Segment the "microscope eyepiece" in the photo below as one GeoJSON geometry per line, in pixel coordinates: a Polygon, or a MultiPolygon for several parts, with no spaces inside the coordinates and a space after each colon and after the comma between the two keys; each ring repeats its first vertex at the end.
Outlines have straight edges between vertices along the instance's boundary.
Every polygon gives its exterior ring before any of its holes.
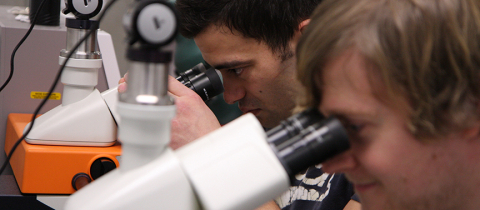
{"type": "Polygon", "coordinates": [[[315,123],[325,118],[317,109],[313,108],[309,108],[309,109],[292,116],[285,120],[281,122],[281,124],[267,131],[268,142],[273,144],[278,145],[287,140],[299,134],[302,130],[315,123]]]}
{"type": "MultiPolygon", "coordinates": [[[[290,177],[294,177],[298,173],[313,165],[318,164],[346,150],[350,147],[347,133],[340,121],[334,117],[330,117],[327,119],[318,120],[307,127],[299,131],[298,134],[290,138],[283,136],[280,138],[276,137],[279,135],[273,135],[274,141],[270,135],[268,141],[274,151],[290,177]]],[[[304,120],[308,118],[308,116],[303,116],[304,120]]],[[[310,112],[305,112],[302,114],[309,113],[310,112]]],[[[317,116],[310,119],[317,118],[317,116]]]]}
{"type": "Polygon", "coordinates": [[[215,96],[221,94],[224,90],[222,82],[218,74],[214,68],[206,68],[203,63],[201,63],[179,75],[176,79],[189,88],[197,93],[205,101],[209,100],[215,96]]]}

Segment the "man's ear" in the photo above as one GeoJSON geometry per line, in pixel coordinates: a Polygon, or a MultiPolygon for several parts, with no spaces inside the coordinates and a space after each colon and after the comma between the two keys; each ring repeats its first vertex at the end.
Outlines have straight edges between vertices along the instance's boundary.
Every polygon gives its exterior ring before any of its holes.
{"type": "Polygon", "coordinates": [[[291,41],[292,50],[293,49],[295,49],[298,42],[304,30],[309,23],[310,21],[310,19],[306,19],[301,22],[298,27],[298,31],[296,31],[291,41]]]}
{"type": "Polygon", "coordinates": [[[310,21],[310,19],[307,19],[303,21],[299,24],[299,28],[298,28],[301,33],[303,33],[304,30],[309,23],[310,21]]]}

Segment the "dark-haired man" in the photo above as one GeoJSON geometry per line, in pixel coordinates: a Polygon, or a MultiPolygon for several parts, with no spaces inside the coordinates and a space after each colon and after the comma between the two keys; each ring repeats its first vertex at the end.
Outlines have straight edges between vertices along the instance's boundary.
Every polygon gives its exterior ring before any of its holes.
{"type": "MultiPolygon", "coordinates": [[[[313,10],[320,2],[319,0],[275,0],[269,1],[261,0],[238,1],[176,0],[176,7],[179,12],[181,26],[180,33],[186,37],[194,39],[206,62],[222,72],[225,87],[224,98],[227,103],[238,102],[240,110],[245,113],[253,113],[265,128],[272,128],[291,115],[301,86],[296,79],[296,69],[295,48],[303,30],[308,24],[310,15],[313,10]]],[[[298,176],[297,185],[280,197],[277,202],[281,207],[303,209],[343,209],[353,194],[351,187],[341,175],[332,175],[324,174],[319,167],[311,167],[309,172],[298,176]]]]}
{"type": "MultiPolygon", "coordinates": [[[[241,112],[254,114],[265,129],[272,128],[291,115],[302,86],[296,79],[296,65],[295,50],[297,42],[308,23],[310,14],[321,1],[317,0],[250,0],[246,1],[230,0],[176,0],[176,7],[179,13],[181,27],[180,31],[183,36],[194,39],[202,54],[205,61],[212,66],[221,71],[225,87],[224,98],[227,103],[238,102],[241,112]]],[[[324,209],[328,210],[343,209],[353,196],[353,188],[341,174],[324,174],[320,166],[312,166],[306,173],[298,175],[296,182],[292,188],[277,199],[277,204],[271,202],[263,207],[274,209],[280,207],[284,209],[324,209]]],[[[179,146],[195,139],[221,126],[217,120],[212,120],[213,115],[197,95],[172,78],[169,87],[171,93],[176,96],[177,116],[172,123],[172,140],[175,145],[179,146]]],[[[352,200],[348,207],[359,209],[359,203],[352,200]]]]}

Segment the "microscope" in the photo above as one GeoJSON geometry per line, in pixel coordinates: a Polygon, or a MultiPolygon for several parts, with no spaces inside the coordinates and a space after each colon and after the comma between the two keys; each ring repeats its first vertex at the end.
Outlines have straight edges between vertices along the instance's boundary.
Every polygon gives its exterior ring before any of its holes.
{"type": "MultiPolygon", "coordinates": [[[[62,104],[56,107],[37,118],[30,133],[20,145],[12,157],[10,163],[21,192],[39,194],[70,194],[76,191],[78,177],[87,178],[87,183],[119,165],[117,157],[121,155],[120,145],[116,144],[116,124],[112,108],[116,102],[115,90],[110,90],[100,93],[95,87],[98,82],[98,71],[102,66],[102,59],[97,43],[97,26],[96,21],[90,19],[99,13],[103,5],[102,0],[91,0],[86,3],[73,0],[67,0],[65,13],[71,12],[75,17],[66,19],[65,23],[67,28],[66,48],[60,51],[59,62],[62,66],[67,59],[67,55],[72,53],[61,76],[61,81],[64,86],[62,104]],[[91,29],[95,31],[75,50],[73,49],[77,42],[83,38],[91,29]]],[[[7,124],[7,131],[5,145],[6,153],[10,151],[16,141],[30,125],[30,115],[10,115],[7,124]]]]}
{"type": "MultiPolygon", "coordinates": [[[[97,36],[98,22],[91,19],[99,13],[103,5],[102,0],[83,1],[79,0],[66,0],[64,14],[71,13],[75,18],[66,18],[67,36],[66,48],[60,51],[59,62],[61,66],[67,59],[67,54],[72,53],[61,76],[61,81],[64,86],[62,104],[49,111],[37,118],[30,133],[26,137],[14,154],[10,162],[20,189],[22,193],[49,194],[70,194],[111,170],[119,166],[122,150],[117,139],[117,124],[121,123],[117,113],[118,94],[117,87],[101,92],[96,87],[98,80],[98,71],[102,66],[102,57],[97,44],[97,36]],[[91,30],[95,30],[77,49],[73,50],[74,46],[91,30]]],[[[223,92],[223,87],[220,77],[213,68],[207,68],[201,63],[190,70],[181,75],[177,79],[188,87],[196,92],[206,101],[223,92]]],[[[10,115],[7,125],[7,131],[5,149],[9,153],[15,142],[29,127],[30,116],[23,114],[10,115]]],[[[129,82],[129,87],[137,84],[133,81],[129,82]]],[[[136,56],[142,55],[136,52],[129,53],[136,56]]],[[[140,35],[131,34],[132,39],[140,35]]],[[[132,62],[135,69],[138,62],[132,62]]],[[[174,39],[170,36],[169,43],[174,39]]]]}
{"type": "MultiPolygon", "coordinates": [[[[31,144],[81,146],[110,146],[114,144],[116,139],[116,126],[120,120],[117,113],[118,90],[114,88],[100,93],[95,87],[98,81],[98,71],[102,66],[101,54],[98,48],[96,31],[80,46],[69,60],[61,76],[61,81],[64,86],[62,104],[38,118],[30,134],[26,137],[26,141],[31,144]]],[[[103,4],[102,0],[83,1],[75,0],[67,0],[64,12],[74,14],[75,18],[66,18],[67,34],[67,47],[61,51],[59,59],[61,65],[65,61],[66,56],[76,43],[90,30],[98,30],[98,22],[90,19],[99,13],[103,4]]],[[[182,82],[201,96],[205,101],[223,92],[223,86],[217,73],[212,69],[206,69],[202,72],[192,70],[201,69],[201,66],[192,69],[187,76],[182,75],[182,82]]],[[[145,56],[139,52],[128,50],[129,57],[145,56]]],[[[140,34],[131,34],[131,37],[140,37],[140,34]]],[[[173,41],[174,37],[170,37],[169,42],[173,41]]],[[[134,81],[128,85],[136,85],[134,81]]]]}
{"type": "Polygon", "coordinates": [[[98,71],[102,66],[101,52],[98,50],[97,39],[97,35],[98,25],[97,21],[89,19],[99,14],[103,4],[102,0],[93,0],[88,2],[88,4],[80,4],[74,0],[67,0],[63,13],[72,13],[76,18],[66,18],[67,36],[67,40],[66,49],[61,50],[58,63],[63,64],[67,58],[65,57],[72,49],[75,44],[90,30],[95,30],[81,46],[76,50],[68,61],[64,70],[61,76],[61,81],[64,86],[63,93],[62,104],[40,116],[36,121],[31,131],[25,140],[30,144],[53,145],[80,146],[110,146],[114,144],[116,139],[116,126],[115,121],[112,117],[112,113],[111,108],[115,107],[116,100],[113,88],[101,94],[95,87],[98,82],[98,71]]]}
{"type": "Polygon", "coordinates": [[[126,92],[120,95],[117,110],[121,119],[118,129],[118,137],[122,144],[122,155],[120,166],[73,194],[67,202],[66,209],[238,209],[253,209],[278,196],[289,188],[291,177],[310,166],[319,163],[349,148],[347,133],[340,122],[334,117],[326,118],[316,110],[310,109],[288,119],[278,127],[266,133],[254,115],[246,114],[215,131],[175,151],[168,147],[170,139],[170,122],[175,114],[175,105],[167,93],[168,82],[167,77],[168,67],[172,54],[161,47],[169,43],[176,32],[177,21],[174,9],[168,2],[160,0],[136,1],[135,5],[126,15],[124,20],[131,42],[126,56],[132,63],[132,67],[129,71],[129,86],[126,92]]]}

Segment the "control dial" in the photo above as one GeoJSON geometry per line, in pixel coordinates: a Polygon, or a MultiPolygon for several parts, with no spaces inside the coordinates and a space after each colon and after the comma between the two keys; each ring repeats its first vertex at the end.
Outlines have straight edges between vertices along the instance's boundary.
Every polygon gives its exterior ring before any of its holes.
{"type": "Polygon", "coordinates": [[[64,14],[67,14],[71,12],[76,18],[81,19],[89,19],[95,16],[100,12],[103,5],[103,0],[66,0],[65,3],[66,7],[63,11],[64,14]]]}
{"type": "Polygon", "coordinates": [[[152,1],[144,1],[140,2],[133,8],[126,13],[123,20],[125,29],[129,35],[130,44],[134,44],[135,42],[139,41],[143,44],[151,45],[153,47],[160,47],[170,43],[175,37],[178,29],[177,16],[175,10],[171,4],[165,1],[154,0],[152,1]]]}
{"type": "Polygon", "coordinates": [[[95,160],[92,164],[90,168],[90,174],[93,180],[94,180],[107,173],[112,170],[116,168],[116,165],[114,161],[108,158],[104,157],[103,157],[95,160]]]}

